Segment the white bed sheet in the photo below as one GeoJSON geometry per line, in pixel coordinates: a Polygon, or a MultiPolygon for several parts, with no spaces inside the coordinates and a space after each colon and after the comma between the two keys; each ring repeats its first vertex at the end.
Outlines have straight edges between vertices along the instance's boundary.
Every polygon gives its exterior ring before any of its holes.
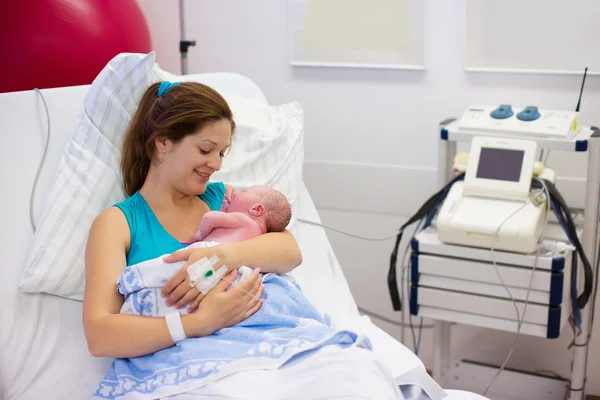
{"type": "MultiPolygon", "coordinates": [[[[411,351],[384,331],[372,323],[369,317],[360,315],[346,279],[334,253],[330,243],[323,228],[299,222],[293,232],[300,246],[303,256],[303,264],[294,270],[292,274],[298,281],[308,299],[321,311],[330,315],[338,327],[344,326],[365,333],[372,341],[374,351],[390,370],[393,376],[398,377],[412,369],[418,366],[424,367],[420,359],[411,351]]],[[[316,222],[321,222],[317,209],[304,184],[301,199],[300,218],[316,222]]]]}
{"type": "MultiPolygon", "coordinates": [[[[0,149],[0,247],[3,262],[0,283],[0,398],[8,400],[50,399],[75,399],[88,398],[109,367],[110,360],[91,357],[88,352],[81,321],[81,303],[45,294],[23,294],[16,291],[33,233],[29,221],[29,201],[32,185],[45,140],[44,125],[45,114],[33,91],[0,95],[0,130],[6,141],[0,149]]],[[[416,367],[422,367],[421,361],[408,349],[371,323],[368,318],[359,315],[345,278],[322,228],[299,223],[294,231],[303,253],[304,263],[292,273],[305,290],[306,295],[317,307],[331,316],[336,325],[348,326],[366,333],[372,341],[376,352],[396,378],[416,367]]],[[[53,135],[50,142],[49,151],[38,188],[38,198],[42,198],[47,191],[53,171],[75,122],[84,93],[85,87],[44,90],[50,110],[53,135]]],[[[319,222],[318,212],[305,186],[302,192],[300,217],[319,222]]],[[[248,79],[243,77],[248,93],[263,94],[248,79]]],[[[215,79],[231,78],[231,74],[215,74],[215,79]]]]}
{"type": "MultiPolygon", "coordinates": [[[[16,287],[20,274],[19,268],[9,268],[7,277],[0,282],[0,290],[3,294],[2,326],[0,330],[2,366],[0,370],[1,382],[0,392],[3,399],[47,399],[86,398],[94,391],[97,384],[109,367],[110,360],[93,358],[88,354],[81,324],[81,303],[44,294],[34,295],[17,293],[16,287]]],[[[395,376],[399,376],[417,366],[422,365],[420,360],[409,350],[370,322],[369,318],[359,316],[346,281],[334,257],[329,253],[330,245],[322,228],[300,224],[295,233],[303,253],[304,263],[294,271],[294,276],[302,285],[313,289],[306,292],[307,297],[320,309],[330,314],[337,324],[351,326],[366,333],[373,342],[375,352],[395,376]],[[309,282],[314,279],[320,280],[319,286],[309,282]]],[[[303,218],[318,220],[318,214],[308,192],[304,188],[302,198],[301,214],[303,218]]]]}

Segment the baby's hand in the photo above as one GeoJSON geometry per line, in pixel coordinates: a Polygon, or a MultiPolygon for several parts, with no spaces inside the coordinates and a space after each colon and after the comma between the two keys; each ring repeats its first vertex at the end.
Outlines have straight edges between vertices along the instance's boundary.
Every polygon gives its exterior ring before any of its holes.
{"type": "Polygon", "coordinates": [[[226,212],[231,202],[231,197],[230,199],[229,195],[225,194],[224,197],[222,205],[219,211],[226,212]]]}

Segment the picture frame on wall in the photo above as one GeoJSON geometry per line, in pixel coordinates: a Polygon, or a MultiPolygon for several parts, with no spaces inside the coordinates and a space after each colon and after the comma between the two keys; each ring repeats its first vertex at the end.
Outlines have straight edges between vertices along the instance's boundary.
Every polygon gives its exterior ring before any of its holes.
{"type": "Polygon", "coordinates": [[[289,64],[298,67],[327,67],[425,70],[423,45],[424,17],[423,1],[417,0],[288,0],[288,13],[289,64]]]}
{"type": "Polygon", "coordinates": [[[598,48],[597,22],[600,17],[600,2],[596,0],[579,0],[575,3],[569,2],[538,0],[466,0],[466,60],[465,71],[470,72],[497,72],[543,74],[581,75],[588,66],[587,75],[600,75],[600,52],[598,48]]]}

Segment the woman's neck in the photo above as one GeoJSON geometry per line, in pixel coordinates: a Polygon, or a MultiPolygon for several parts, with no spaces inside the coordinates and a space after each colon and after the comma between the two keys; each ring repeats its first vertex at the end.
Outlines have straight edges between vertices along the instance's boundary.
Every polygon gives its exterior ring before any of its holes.
{"type": "Polygon", "coordinates": [[[143,197],[152,207],[169,209],[178,208],[185,208],[191,205],[195,200],[195,196],[189,196],[177,190],[161,175],[159,170],[151,165],[145,181],[139,191],[143,197]]]}

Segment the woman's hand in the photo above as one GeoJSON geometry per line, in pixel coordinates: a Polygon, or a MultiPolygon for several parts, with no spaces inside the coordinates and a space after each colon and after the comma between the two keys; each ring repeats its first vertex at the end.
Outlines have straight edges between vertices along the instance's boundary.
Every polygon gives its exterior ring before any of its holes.
{"type": "Polygon", "coordinates": [[[193,333],[194,336],[200,336],[209,335],[220,329],[234,325],[244,320],[252,315],[259,310],[265,300],[261,298],[264,289],[264,285],[259,275],[260,269],[255,269],[251,275],[237,286],[229,288],[230,283],[234,281],[238,273],[238,270],[233,270],[220,281],[204,298],[195,314],[189,316],[193,318],[197,318],[195,323],[198,333],[193,333]]]}
{"type": "Polygon", "coordinates": [[[240,266],[230,257],[228,252],[224,250],[222,245],[212,246],[214,247],[202,248],[192,248],[178,251],[162,259],[169,263],[183,261],[187,261],[185,265],[175,274],[169,280],[161,290],[162,297],[167,297],[166,305],[170,306],[174,304],[177,309],[182,308],[193,302],[188,309],[188,313],[194,312],[202,300],[205,296],[194,286],[190,286],[190,279],[187,270],[189,266],[205,257],[210,258],[215,255],[220,261],[213,267],[216,271],[224,265],[229,269],[227,270],[236,269],[240,266]]]}

